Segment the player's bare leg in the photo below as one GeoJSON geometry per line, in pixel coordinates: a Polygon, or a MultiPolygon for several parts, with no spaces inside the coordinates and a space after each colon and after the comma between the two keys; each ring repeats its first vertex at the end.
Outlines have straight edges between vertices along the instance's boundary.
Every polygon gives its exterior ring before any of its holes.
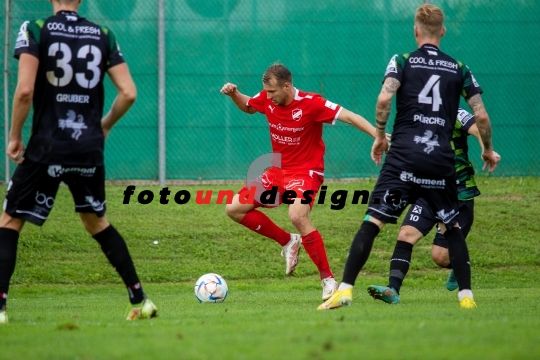
{"type": "Polygon", "coordinates": [[[451,266],[448,248],[447,248],[433,244],[432,249],[431,256],[433,260],[439,267],[444,268],[450,268],[450,273],[449,271],[448,277],[445,284],[446,290],[453,291],[459,288],[459,285],[455,276],[455,274],[451,266]]]}
{"type": "Polygon", "coordinates": [[[447,268],[450,264],[450,259],[448,249],[437,245],[433,245],[432,248],[431,255],[432,259],[439,267],[443,268],[447,268]]]}
{"type": "Polygon", "coordinates": [[[334,278],[329,265],[323,240],[319,232],[311,222],[309,216],[311,209],[310,205],[301,203],[302,198],[296,198],[293,204],[289,205],[289,217],[293,225],[298,231],[302,237],[302,241],[304,248],[319,271],[323,289],[322,299],[325,300],[332,296],[338,285],[334,278]]]}

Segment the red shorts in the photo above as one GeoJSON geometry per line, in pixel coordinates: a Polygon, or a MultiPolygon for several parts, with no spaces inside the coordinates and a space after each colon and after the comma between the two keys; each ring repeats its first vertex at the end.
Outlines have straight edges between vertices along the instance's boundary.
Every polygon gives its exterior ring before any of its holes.
{"type": "Polygon", "coordinates": [[[247,204],[249,199],[252,199],[251,203],[257,207],[276,207],[283,203],[291,202],[295,198],[299,197],[312,207],[317,193],[324,180],[323,173],[312,171],[305,172],[285,171],[275,167],[267,169],[260,177],[243,187],[238,193],[247,204]]]}

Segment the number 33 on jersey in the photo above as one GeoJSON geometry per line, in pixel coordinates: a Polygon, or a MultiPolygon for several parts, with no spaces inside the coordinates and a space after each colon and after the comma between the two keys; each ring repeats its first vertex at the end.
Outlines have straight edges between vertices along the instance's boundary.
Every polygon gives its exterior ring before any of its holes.
{"type": "Polygon", "coordinates": [[[27,148],[26,157],[35,162],[54,163],[55,156],[60,156],[64,153],[77,154],[96,154],[89,156],[94,158],[93,163],[102,163],[103,132],[101,126],[104,102],[103,78],[108,69],[125,62],[113,34],[109,29],[91,22],[71,11],[61,11],[52,17],[24,22],[21,27],[16,42],[14,55],[18,59],[24,54],[36,57],[39,61],[34,91],[34,111],[32,137],[27,148]],[[48,152],[39,150],[47,147],[48,152]]]}

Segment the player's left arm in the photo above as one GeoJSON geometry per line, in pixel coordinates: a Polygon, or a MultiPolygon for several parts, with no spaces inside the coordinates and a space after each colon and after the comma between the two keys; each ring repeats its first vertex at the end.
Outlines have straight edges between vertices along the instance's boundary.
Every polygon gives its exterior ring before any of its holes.
{"type": "Polygon", "coordinates": [[[12,122],[10,134],[10,138],[7,150],[8,156],[16,163],[20,163],[24,160],[22,156],[24,152],[24,142],[22,136],[22,130],[27,117],[30,111],[33,99],[35,82],[39,65],[39,59],[33,55],[24,53],[20,55],[18,70],[18,80],[16,89],[13,98],[12,122]]]}
{"type": "Polygon", "coordinates": [[[126,113],[136,100],[137,94],[136,87],[127,65],[125,62],[114,66],[108,69],[108,74],[113,84],[116,88],[118,92],[109,112],[104,116],[101,122],[105,138],[107,137],[109,132],[119,119],[126,113]]]}
{"type": "Polygon", "coordinates": [[[344,108],[343,107],[338,115],[337,120],[347,123],[351,125],[373,137],[375,137],[375,127],[368,121],[363,117],[355,113],[344,108]]]}
{"type": "Polygon", "coordinates": [[[484,146],[479,132],[477,127],[476,124],[472,124],[467,131],[468,134],[474,136],[478,141],[482,151],[484,150],[484,146]]]}

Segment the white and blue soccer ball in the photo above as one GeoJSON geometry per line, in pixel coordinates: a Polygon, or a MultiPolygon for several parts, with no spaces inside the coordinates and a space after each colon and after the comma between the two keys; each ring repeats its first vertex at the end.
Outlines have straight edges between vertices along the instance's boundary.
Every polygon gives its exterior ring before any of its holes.
{"type": "Polygon", "coordinates": [[[228,294],[228,288],[227,284],[224,279],[220,275],[213,273],[209,273],[200,277],[196,282],[194,289],[195,295],[199,302],[203,303],[216,303],[224,301],[228,294]]]}

